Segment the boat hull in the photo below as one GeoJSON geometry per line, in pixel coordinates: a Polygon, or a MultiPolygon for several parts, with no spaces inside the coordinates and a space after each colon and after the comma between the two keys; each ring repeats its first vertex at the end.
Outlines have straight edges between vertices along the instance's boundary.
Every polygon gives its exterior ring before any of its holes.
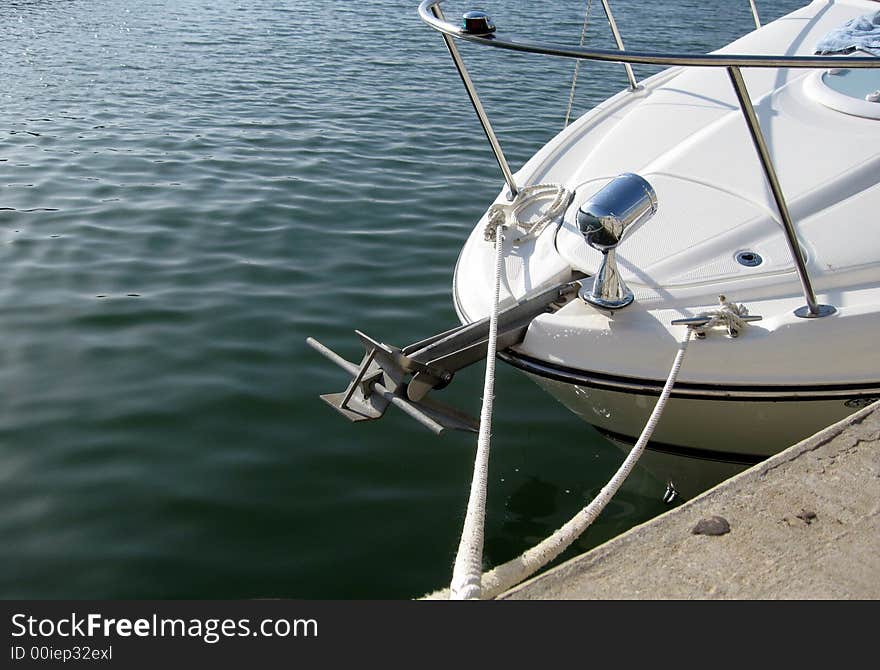
{"type": "MultiPolygon", "coordinates": [[[[747,467],[842,419],[880,397],[880,369],[874,336],[880,326],[880,247],[875,214],[880,203],[880,138],[876,119],[826,104],[815,94],[816,78],[843,76],[841,67],[822,73],[767,63],[765,68],[746,67],[742,77],[729,65],[728,76],[710,67],[678,67],[658,73],[590,110],[540,149],[515,175],[521,194],[511,203],[503,191],[472,231],[459,257],[453,282],[454,305],[463,324],[487,318],[498,298],[505,306],[572,279],[582,279],[581,300],[571,300],[532,319],[521,342],[499,356],[525,372],[566,407],[618,444],[634,443],[652,411],[688,322],[705,321],[722,307],[753,318],[748,328],[725,331],[712,325],[700,343],[693,345],[645,456],[681,459],[683,473],[694,463],[747,467]],[[532,234],[533,208],[526,187],[556,185],[570,194],[570,205],[554,223],[532,234]],[[620,185],[634,174],[649,185],[652,217],[627,228],[620,212],[648,211],[620,185]],[[507,226],[500,286],[495,292],[496,249],[485,229],[501,213],[507,226]],[[597,219],[608,237],[596,244],[597,219]]],[[[873,4],[852,0],[830,3],[817,1],[724,47],[718,54],[769,53],[810,56],[817,41],[873,4]]]]}
{"type": "MultiPolygon", "coordinates": [[[[782,396],[778,399],[762,399],[746,395],[739,396],[732,388],[725,396],[721,391],[711,397],[671,397],[653,435],[652,447],[656,450],[687,456],[748,464],[755,463],[846,417],[878,397],[852,390],[852,396],[827,397],[803,395],[782,396]]],[[[551,378],[548,374],[535,373],[533,365],[526,369],[521,360],[507,355],[506,360],[527,371],[528,376],[571,411],[609,436],[617,439],[634,441],[641,432],[656,402],[659,393],[615,390],[551,378]]]]}
{"type": "MultiPolygon", "coordinates": [[[[709,398],[672,397],[669,401],[641,460],[644,468],[684,498],[690,498],[793,444],[846,417],[877,398],[870,396],[819,398],[799,397],[795,400],[747,400],[719,396],[709,398]]],[[[628,451],[636,441],[657,401],[657,394],[617,391],[563,381],[527,371],[527,376],[562,404],[618,447],[628,451]]],[[[514,357],[506,354],[505,359],[520,368],[525,367],[514,357]]]]}

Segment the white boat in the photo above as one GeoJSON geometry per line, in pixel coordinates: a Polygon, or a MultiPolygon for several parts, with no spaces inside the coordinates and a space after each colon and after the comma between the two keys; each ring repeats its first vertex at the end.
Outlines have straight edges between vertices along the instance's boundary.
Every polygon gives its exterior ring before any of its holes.
{"type": "MultiPolygon", "coordinates": [[[[875,338],[880,330],[880,101],[880,59],[858,49],[847,55],[815,55],[817,43],[850,20],[880,10],[873,0],[818,0],[739,39],[715,53],[702,56],[625,52],[607,1],[602,3],[621,50],[609,51],[510,41],[480,12],[469,13],[460,24],[445,20],[438,0],[425,0],[419,8],[423,20],[444,35],[507,182],[465,243],[454,272],[454,302],[465,331],[485,323],[492,307],[495,248],[490,224],[505,220],[501,297],[513,324],[502,330],[501,358],[526,374],[569,409],[615,442],[632,445],[654,407],[686,328],[717,313],[720,296],[751,319],[728,330],[712,328],[691,347],[650,445],[646,464],[687,494],[780,450],[880,398],[880,356],[875,338]],[[498,48],[575,58],[671,66],[639,83],[627,68],[630,86],[574,121],[515,173],[511,172],[454,44],[458,38],[498,48]]],[[[438,336],[400,350],[365,339],[367,355],[360,368],[348,363],[352,386],[327,400],[352,418],[353,389],[360,384],[360,403],[371,403],[364,379],[381,380],[387,393],[378,414],[396,394],[431,414],[425,394],[446,384],[459,363],[453,356],[419,356],[445,338],[438,336]]],[[[442,408],[434,408],[432,416],[442,423],[442,408]]]]}

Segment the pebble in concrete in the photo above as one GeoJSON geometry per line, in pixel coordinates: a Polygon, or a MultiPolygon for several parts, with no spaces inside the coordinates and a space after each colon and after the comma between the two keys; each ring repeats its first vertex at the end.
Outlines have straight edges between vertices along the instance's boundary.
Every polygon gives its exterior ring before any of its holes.
{"type": "Polygon", "coordinates": [[[717,515],[702,519],[694,526],[691,533],[700,535],[719,536],[730,532],[730,526],[728,521],[723,517],[717,515]]]}

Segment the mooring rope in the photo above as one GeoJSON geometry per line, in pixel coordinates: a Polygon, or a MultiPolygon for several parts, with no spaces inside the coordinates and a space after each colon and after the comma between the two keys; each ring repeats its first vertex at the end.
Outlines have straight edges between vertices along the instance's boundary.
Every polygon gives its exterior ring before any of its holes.
{"type": "Polygon", "coordinates": [[[492,409],[493,405],[500,291],[503,269],[503,252],[505,216],[494,217],[494,236],[487,234],[487,239],[495,239],[495,272],[480,424],[473,476],[463,530],[453,570],[448,598],[456,600],[491,599],[528,578],[562,553],[587,529],[605,508],[631,472],[644,451],[663,413],[682,366],[691,336],[704,337],[708,329],[721,325],[727,327],[729,335],[735,337],[747,324],[748,311],[745,306],[728,301],[725,296],[719,296],[720,308],[704,313],[706,321],[699,325],[688,325],[658,399],[639,437],[619,468],[595,498],[549,537],[517,557],[483,574],[482,570],[492,409]]]}
{"type": "Polygon", "coordinates": [[[450,600],[473,600],[481,598],[482,557],[483,551],[491,424],[494,395],[495,366],[497,347],[498,318],[500,301],[500,289],[503,265],[503,221],[495,227],[495,249],[496,253],[493,301],[490,316],[488,345],[480,423],[474,469],[464,526],[453,570],[450,600]]]}
{"type": "MultiPolygon", "coordinates": [[[[466,519],[453,574],[449,599],[490,599],[526,579],[562,553],[586,530],[604,509],[631,472],[644,451],[662,415],[681,368],[688,345],[695,330],[689,326],[682,340],[659,398],[641,434],[618,470],[592,501],[550,536],[518,557],[481,575],[486,488],[488,469],[489,430],[485,422],[481,421],[477,458],[466,519]]],[[[487,375],[484,387],[484,411],[489,397],[489,421],[491,421],[491,400],[493,391],[489,383],[489,361],[487,358],[487,375]]],[[[500,242],[497,241],[496,298],[500,281],[500,242]]],[[[492,327],[490,318],[490,345],[492,345],[492,327]]],[[[498,239],[504,239],[499,226],[498,239]]],[[[494,383],[494,362],[492,368],[492,383],[494,383]]]]}
{"type": "Polygon", "coordinates": [[[594,499],[571,519],[550,536],[518,557],[491,570],[483,575],[481,597],[485,599],[492,598],[524,580],[558,556],[573,543],[600,514],[626,479],[642,454],[662,415],[682,365],[687,347],[694,330],[688,326],[685,336],[680,343],[679,348],[660,396],[639,438],[617,471],[594,499]]]}

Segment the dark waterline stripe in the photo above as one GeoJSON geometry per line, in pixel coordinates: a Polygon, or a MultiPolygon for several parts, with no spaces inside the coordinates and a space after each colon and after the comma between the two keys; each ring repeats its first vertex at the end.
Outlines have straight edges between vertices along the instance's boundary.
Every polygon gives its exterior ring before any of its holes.
{"type": "MultiPolygon", "coordinates": [[[[860,398],[880,394],[880,383],[874,382],[851,384],[807,385],[732,385],[678,382],[672,393],[672,397],[718,401],[720,399],[749,402],[767,401],[780,402],[805,402],[825,400],[860,398]]],[[[581,370],[544,361],[522,354],[507,350],[498,354],[507,363],[526,372],[545,378],[569,384],[638,395],[659,396],[664,382],[654,380],[628,377],[581,370]]]]}

